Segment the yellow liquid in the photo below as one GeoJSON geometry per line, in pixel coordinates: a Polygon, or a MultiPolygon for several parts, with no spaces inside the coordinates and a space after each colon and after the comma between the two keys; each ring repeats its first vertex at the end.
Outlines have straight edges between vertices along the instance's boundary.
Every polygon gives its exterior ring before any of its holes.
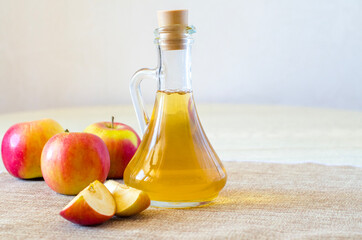
{"type": "Polygon", "coordinates": [[[145,191],[153,201],[170,202],[206,202],[211,200],[217,196],[219,192],[225,185],[227,176],[224,168],[217,155],[208,140],[204,132],[198,117],[195,107],[192,92],[168,92],[158,91],[152,116],[142,141],[137,151],[125,171],[124,176],[125,183],[130,186],[145,191]]]}

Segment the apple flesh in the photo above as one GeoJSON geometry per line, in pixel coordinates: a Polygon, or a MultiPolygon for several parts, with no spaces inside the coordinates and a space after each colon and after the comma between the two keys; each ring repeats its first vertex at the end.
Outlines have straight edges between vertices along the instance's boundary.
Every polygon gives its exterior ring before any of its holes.
{"type": "Polygon", "coordinates": [[[104,185],[100,182],[96,180],[83,190],[68,204],[64,208],[60,213],[62,217],[74,223],[82,225],[93,225],[100,224],[108,220],[115,214],[116,206],[115,202],[112,195],[104,185]]]}
{"type": "Polygon", "coordinates": [[[107,178],[122,178],[125,169],[135,153],[140,143],[140,139],[136,132],[129,126],[125,124],[114,122],[112,125],[112,122],[99,122],[88,126],[84,131],[90,133],[94,134],[100,137],[105,143],[108,149],[110,156],[110,170],[107,178]]]}
{"type": "Polygon", "coordinates": [[[98,180],[102,182],[106,181],[110,166],[109,154],[106,146],[102,139],[93,134],[74,132],[66,132],[55,135],[45,145],[41,157],[41,168],[44,180],[50,188],[59,193],[69,195],[76,195],[93,181],[98,180]]]}
{"type": "Polygon", "coordinates": [[[116,211],[115,216],[125,217],[130,216],[140,213],[146,209],[150,206],[150,199],[148,195],[144,192],[140,190],[124,185],[112,180],[109,180],[104,184],[107,188],[112,194],[115,200],[116,204],[116,211]]]}
{"type": "Polygon", "coordinates": [[[5,134],[2,141],[1,152],[3,162],[5,167],[10,174],[18,178],[24,179],[28,179],[42,177],[41,166],[41,153],[44,146],[49,139],[55,135],[64,131],[60,124],[51,119],[43,119],[35,121],[19,123],[10,127],[5,134]]]}

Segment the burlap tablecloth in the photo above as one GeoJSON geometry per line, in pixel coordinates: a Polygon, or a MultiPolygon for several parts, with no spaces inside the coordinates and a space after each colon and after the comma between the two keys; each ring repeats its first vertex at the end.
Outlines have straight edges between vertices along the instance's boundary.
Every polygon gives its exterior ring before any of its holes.
{"type": "Polygon", "coordinates": [[[229,176],[227,185],[218,198],[210,205],[198,208],[181,210],[150,208],[139,215],[129,218],[113,218],[104,224],[94,227],[86,227],[78,226],[66,221],[58,213],[72,198],[55,193],[42,181],[19,180],[12,177],[7,173],[0,173],[1,186],[0,191],[0,239],[37,239],[41,238],[58,239],[87,239],[91,238],[106,239],[133,239],[138,238],[145,239],[263,239],[267,238],[278,239],[308,239],[323,238],[327,239],[336,238],[362,239],[362,169],[354,167],[327,166],[314,164],[298,164],[292,165],[282,164],[239,162],[224,162],[229,176]]]}

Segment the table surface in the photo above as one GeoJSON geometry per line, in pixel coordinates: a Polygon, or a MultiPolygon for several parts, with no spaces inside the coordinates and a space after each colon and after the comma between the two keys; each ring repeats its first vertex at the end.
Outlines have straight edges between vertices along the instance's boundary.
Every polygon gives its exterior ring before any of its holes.
{"type": "MultiPolygon", "coordinates": [[[[244,161],[290,163],[312,162],[324,164],[362,166],[362,112],[327,109],[281,106],[239,105],[224,104],[205,105],[199,104],[198,110],[203,126],[211,143],[223,161],[244,161]]],[[[15,123],[45,118],[52,118],[58,121],[63,127],[73,131],[81,131],[90,124],[101,121],[108,121],[113,114],[115,121],[126,123],[139,132],[137,120],[132,105],[126,105],[122,106],[106,106],[71,108],[44,110],[4,114],[0,115],[0,133],[1,139],[8,128],[15,123]]],[[[1,160],[0,172],[5,170],[1,160]]]]}
{"type": "Polygon", "coordinates": [[[362,239],[362,168],[347,166],[329,166],[309,163],[299,164],[258,163],[254,162],[224,162],[225,168],[228,174],[228,180],[225,187],[211,204],[196,208],[186,209],[163,209],[151,207],[139,214],[129,218],[120,218],[114,217],[108,221],[96,227],[84,227],[73,224],[62,218],[59,214],[61,210],[73,197],[55,193],[42,180],[21,180],[13,177],[6,173],[0,173],[0,181],[3,185],[0,189],[0,206],[7,206],[0,208],[0,239],[145,239],[273,239],[362,239]]]}

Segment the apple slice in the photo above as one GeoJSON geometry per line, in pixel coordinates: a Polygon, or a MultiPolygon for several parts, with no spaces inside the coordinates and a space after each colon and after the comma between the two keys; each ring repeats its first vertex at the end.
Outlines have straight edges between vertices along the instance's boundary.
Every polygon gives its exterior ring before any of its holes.
{"type": "Polygon", "coordinates": [[[100,224],[111,218],[115,214],[116,206],[115,200],[114,200],[112,195],[106,187],[100,182],[96,180],[84,189],[70,202],[66,205],[60,213],[62,217],[74,223],[82,225],[93,225],[100,224]]]}
{"type": "Polygon", "coordinates": [[[116,211],[115,215],[123,217],[130,216],[137,214],[148,208],[150,205],[150,199],[148,195],[144,192],[140,190],[121,184],[113,180],[109,180],[104,184],[108,189],[112,193],[116,203],[116,211]]]}

